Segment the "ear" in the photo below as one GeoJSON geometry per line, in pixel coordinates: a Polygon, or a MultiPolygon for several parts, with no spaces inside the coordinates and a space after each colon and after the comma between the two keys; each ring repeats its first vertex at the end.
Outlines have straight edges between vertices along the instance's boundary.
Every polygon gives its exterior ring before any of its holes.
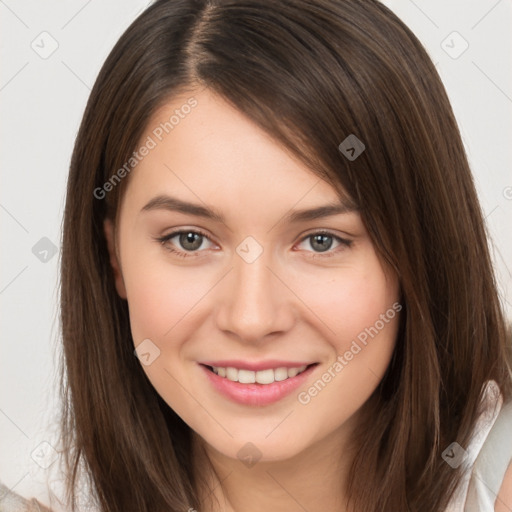
{"type": "Polygon", "coordinates": [[[116,248],[114,223],[109,219],[104,220],[104,231],[107,242],[110,261],[114,276],[116,289],[120,297],[127,300],[127,295],[116,248]]]}

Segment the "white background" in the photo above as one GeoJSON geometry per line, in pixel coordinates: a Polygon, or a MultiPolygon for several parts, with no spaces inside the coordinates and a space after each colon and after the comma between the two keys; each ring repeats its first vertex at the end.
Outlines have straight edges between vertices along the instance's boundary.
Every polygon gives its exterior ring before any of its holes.
{"type": "MultiPolygon", "coordinates": [[[[2,179],[0,191],[0,221],[3,240],[0,272],[1,338],[0,376],[0,481],[24,496],[34,496],[48,504],[46,482],[48,473],[33,460],[31,454],[43,464],[53,461],[51,444],[56,435],[57,374],[56,363],[59,350],[58,299],[58,272],[61,222],[68,167],[74,140],[89,93],[101,65],[120,35],[148,2],[133,0],[74,0],[70,1],[0,0],[1,53],[0,102],[2,153],[2,179]],[[43,238],[50,239],[57,252],[35,255],[32,249],[43,238]],[[52,49],[52,44],[59,47],[49,56],[43,59],[33,48],[41,53],[52,49]]],[[[386,0],[386,4],[399,15],[424,44],[437,67],[449,94],[469,157],[491,237],[500,289],[508,317],[512,319],[511,289],[512,247],[511,237],[512,201],[511,143],[512,139],[512,118],[511,41],[512,0],[386,0]],[[469,45],[465,52],[454,58],[465,44],[469,45]]]]}

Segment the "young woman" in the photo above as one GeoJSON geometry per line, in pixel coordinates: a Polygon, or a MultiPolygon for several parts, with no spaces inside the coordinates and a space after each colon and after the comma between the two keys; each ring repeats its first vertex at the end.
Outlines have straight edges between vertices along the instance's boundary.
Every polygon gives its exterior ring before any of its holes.
{"type": "Polygon", "coordinates": [[[505,324],[497,295],[482,216],[459,131],[439,76],[421,44],[394,14],[375,0],[159,0],[148,8],[122,36],[105,63],[92,92],[76,142],[70,170],[63,234],[61,311],[65,360],[63,443],[71,502],[84,476],[100,511],[116,511],[377,511],[511,510],[511,371],[505,324]]]}

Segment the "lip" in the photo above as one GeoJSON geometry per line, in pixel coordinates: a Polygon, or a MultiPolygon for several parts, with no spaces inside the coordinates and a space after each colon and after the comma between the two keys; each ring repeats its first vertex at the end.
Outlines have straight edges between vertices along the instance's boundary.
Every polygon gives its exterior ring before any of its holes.
{"type": "MultiPolygon", "coordinates": [[[[313,363],[301,373],[294,377],[285,380],[264,385],[256,383],[252,384],[244,384],[237,382],[230,381],[229,379],[219,376],[205,366],[206,363],[199,364],[209,381],[217,391],[229,399],[239,404],[254,406],[265,406],[276,402],[289,395],[303,384],[319,364],[313,363]]],[[[222,366],[227,362],[223,360],[222,365],[212,364],[207,366],[222,366]]],[[[295,363],[288,367],[295,367],[295,363]]],[[[272,369],[280,366],[271,366],[272,369]]],[[[243,368],[237,367],[241,369],[249,369],[243,368]]]]}
{"type": "Polygon", "coordinates": [[[269,360],[257,362],[251,362],[239,360],[222,360],[218,361],[202,361],[200,364],[213,367],[221,367],[225,368],[230,367],[247,370],[256,371],[271,369],[275,369],[280,367],[293,368],[298,368],[302,366],[308,366],[315,363],[311,362],[294,362],[279,360],[269,360]]]}

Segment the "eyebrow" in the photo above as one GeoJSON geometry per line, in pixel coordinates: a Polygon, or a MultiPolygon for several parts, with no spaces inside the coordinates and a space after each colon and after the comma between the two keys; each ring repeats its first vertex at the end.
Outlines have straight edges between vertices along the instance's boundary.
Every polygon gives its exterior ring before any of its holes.
{"type": "MultiPolygon", "coordinates": [[[[224,217],[217,211],[209,207],[184,201],[167,195],[159,195],[150,200],[141,210],[141,212],[157,210],[163,210],[174,211],[199,217],[210,219],[221,223],[225,223],[224,217]]],[[[295,223],[309,221],[331,216],[343,214],[357,211],[357,207],[349,203],[340,202],[338,203],[333,203],[309,209],[293,210],[284,216],[281,220],[290,223],[295,223]]]]}

